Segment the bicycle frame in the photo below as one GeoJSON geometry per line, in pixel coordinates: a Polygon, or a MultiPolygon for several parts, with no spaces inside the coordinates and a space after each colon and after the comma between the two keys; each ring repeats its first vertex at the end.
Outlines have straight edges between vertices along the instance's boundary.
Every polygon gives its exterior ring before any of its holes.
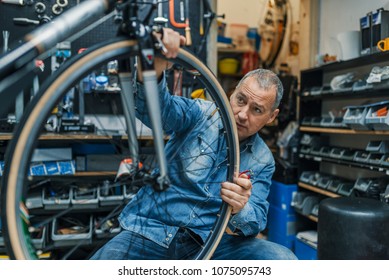
{"type": "MultiPolygon", "coordinates": [[[[24,42],[20,46],[0,57],[0,77],[1,81],[0,86],[0,99],[4,99],[5,95],[10,102],[16,99],[16,95],[10,96],[8,90],[17,88],[18,82],[28,76],[34,69],[34,60],[44,53],[52,48],[58,43],[68,38],[77,31],[81,30],[105,14],[114,10],[117,1],[113,0],[93,0],[91,1],[85,1],[62,14],[53,21],[38,28],[24,37],[24,42]]],[[[167,174],[167,164],[164,149],[164,144],[158,96],[157,79],[156,73],[154,69],[154,43],[152,39],[152,31],[149,27],[138,21],[136,17],[137,7],[132,5],[135,1],[130,0],[122,2],[124,6],[123,15],[124,21],[131,20],[122,31],[126,35],[134,35],[138,42],[140,53],[140,60],[142,68],[142,76],[146,91],[147,106],[149,110],[158,163],[160,172],[155,189],[162,192],[168,185],[169,181],[167,174]]],[[[126,107],[125,117],[128,129],[128,134],[136,137],[135,120],[135,116],[133,106],[130,75],[124,63],[120,63],[121,67],[121,71],[120,79],[123,84],[124,92],[122,99],[126,107]]],[[[137,166],[137,146],[130,146],[130,155],[135,159],[135,166],[137,166]]],[[[129,143],[135,143],[134,139],[129,139],[129,143]]]]}

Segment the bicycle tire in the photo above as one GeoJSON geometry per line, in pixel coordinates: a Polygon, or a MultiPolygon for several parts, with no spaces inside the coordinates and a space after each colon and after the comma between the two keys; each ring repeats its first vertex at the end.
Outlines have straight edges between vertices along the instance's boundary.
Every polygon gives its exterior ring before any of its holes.
{"type": "MultiPolygon", "coordinates": [[[[34,180],[28,173],[33,152],[42,138],[40,134],[52,110],[69,90],[92,70],[118,57],[137,55],[138,50],[136,41],[121,38],[117,38],[91,48],[73,58],[59,68],[42,87],[39,94],[32,99],[7,148],[5,159],[6,163],[3,176],[1,199],[1,214],[4,238],[7,251],[11,259],[32,259],[41,258],[42,255],[33,243],[29,231],[30,215],[26,205],[27,192],[31,191],[30,183],[34,180]]],[[[219,108],[219,113],[222,119],[225,131],[228,163],[226,180],[232,181],[234,175],[239,169],[239,151],[235,123],[226,95],[212,72],[198,59],[187,51],[181,49],[178,56],[174,61],[196,70],[201,76],[196,78],[201,80],[219,108]]],[[[226,227],[231,213],[231,208],[223,202],[215,222],[205,243],[200,251],[195,255],[194,259],[210,259],[219,242],[226,227]]],[[[49,215],[56,216],[48,210],[49,215]]]]}

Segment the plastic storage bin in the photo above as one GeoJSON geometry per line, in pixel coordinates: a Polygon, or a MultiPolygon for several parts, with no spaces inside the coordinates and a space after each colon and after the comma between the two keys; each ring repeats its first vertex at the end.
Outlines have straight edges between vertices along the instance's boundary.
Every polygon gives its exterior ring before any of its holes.
{"type": "Polygon", "coordinates": [[[318,181],[317,186],[324,189],[327,189],[331,182],[332,182],[333,178],[333,176],[324,174],[321,174],[321,175],[318,181]]]}
{"type": "Polygon", "coordinates": [[[310,214],[313,216],[318,217],[319,213],[319,203],[314,205],[310,214]]]}
{"type": "Polygon", "coordinates": [[[90,187],[82,188],[74,187],[72,192],[71,203],[75,209],[93,209],[98,207],[99,206],[99,202],[97,192],[97,188],[90,187]]]}
{"type": "Polygon", "coordinates": [[[320,127],[321,125],[322,117],[313,117],[311,120],[311,125],[314,126],[320,127]]]}
{"type": "Polygon", "coordinates": [[[364,163],[368,162],[370,155],[370,153],[365,151],[358,151],[355,153],[354,160],[358,162],[362,162],[364,163]]]}
{"type": "Polygon", "coordinates": [[[369,130],[370,128],[366,123],[365,119],[367,114],[368,108],[365,106],[348,106],[350,107],[346,107],[346,112],[343,118],[343,123],[349,127],[356,130],[369,130]]]}
{"type": "Polygon", "coordinates": [[[382,158],[380,164],[383,166],[388,167],[389,165],[389,154],[385,154],[382,158]]]}
{"type": "Polygon", "coordinates": [[[45,226],[32,234],[32,243],[36,249],[42,249],[44,248],[46,244],[47,234],[48,228],[45,226]]]}
{"type": "Polygon", "coordinates": [[[328,146],[324,146],[320,151],[320,155],[325,157],[329,157],[330,153],[332,149],[332,148],[328,146]]]}
{"type": "Polygon", "coordinates": [[[310,154],[311,148],[308,146],[301,146],[300,151],[301,154],[310,154]]]}
{"type": "Polygon", "coordinates": [[[311,150],[311,154],[314,155],[320,155],[322,148],[323,147],[318,146],[316,147],[312,147],[311,150]]]}
{"type": "Polygon", "coordinates": [[[305,183],[310,184],[312,176],[313,177],[315,173],[314,171],[303,171],[301,174],[299,179],[300,181],[305,183]]]}
{"type": "Polygon", "coordinates": [[[310,181],[309,184],[311,184],[313,186],[317,186],[319,180],[321,176],[322,175],[318,172],[314,172],[313,176],[310,177],[310,181]]]}
{"type": "Polygon", "coordinates": [[[354,187],[354,183],[350,182],[342,182],[340,186],[339,187],[338,193],[341,195],[346,196],[346,197],[350,196],[352,192],[354,187]]]}
{"type": "Polygon", "coordinates": [[[312,117],[304,117],[302,121],[302,125],[309,126],[311,125],[312,121],[312,117]]]}
{"type": "Polygon", "coordinates": [[[354,185],[354,189],[363,192],[367,192],[368,189],[374,184],[374,180],[369,178],[358,178],[354,185]]]}
{"type": "Polygon", "coordinates": [[[311,212],[314,206],[315,205],[319,203],[319,197],[315,195],[310,195],[309,193],[301,192],[296,192],[293,197],[292,204],[292,205],[296,211],[297,212],[303,215],[304,215],[308,216],[311,212]]]}
{"type": "Polygon", "coordinates": [[[356,153],[356,151],[354,150],[349,149],[351,150],[345,150],[341,156],[341,159],[344,160],[352,161],[353,160],[356,153]]]}
{"type": "Polygon", "coordinates": [[[340,188],[342,184],[343,183],[341,179],[332,179],[327,188],[328,190],[332,192],[337,193],[340,188]]]}
{"type": "Polygon", "coordinates": [[[62,187],[60,188],[43,188],[42,191],[42,198],[43,204],[45,209],[53,209],[51,210],[60,209],[67,209],[70,205],[70,203],[72,195],[72,188],[62,187]]]}
{"type": "Polygon", "coordinates": [[[64,217],[54,219],[52,225],[51,238],[53,242],[55,247],[69,246],[78,245],[91,244],[92,240],[93,216],[83,217],[85,219],[80,219],[73,217],[69,217],[69,221],[64,217]]]}
{"type": "Polygon", "coordinates": [[[370,125],[374,130],[389,130],[389,114],[388,112],[389,102],[383,102],[375,106],[373,106],[368,109],[366,117],[366,124],[370,125]]]}
{"type": "Polygon", "coordinates": [[[369,142],[366,148],[366,151],[368,151],[372,153],[377,153],[381,154],[388,153],[389,151],[389,141],[369,141],[369,142]]]}
{"type": "Polygon", "coordinates": [[[369,164],[380,165],[384,157],[384,155],[383,154],[379,154],[371,153],[368,162],[369,164]]]}
{"type": "Polygon", "coordinates": [[[118,234],[121,230],[121,228],[117,219],[117,217],[107,219],[105,215],[100,217],[96,217],[94,220],[95,229],[94,234],[95,234],[97,238],[110,238],[118,234]]]}
{"type": "Polygon", "coordinates": [[[333,125],[333,121],[334,119],[332,117],[328,116],[323,116],[321,122],[321,126],[324,127],[332,127],[333,125]]]}
{"type": "Polygon", "coordinates": [[[341,158],[343,154],[345,151],[345,149],[336,147],[333,147],[330,152],[329,155],[329,157],[333,158],[337,158],[337,159],[341,158]]]}
{"type": "Polygon", "coordinates": [[[113,183],[109,181],[104,181],[103,184],[98,187],[98,196],[99,204],[102,206],[106,206],[117,205],[121,203],[124,199],[124,191],[123,189],[124,187],[118,184],[113,183]]]}

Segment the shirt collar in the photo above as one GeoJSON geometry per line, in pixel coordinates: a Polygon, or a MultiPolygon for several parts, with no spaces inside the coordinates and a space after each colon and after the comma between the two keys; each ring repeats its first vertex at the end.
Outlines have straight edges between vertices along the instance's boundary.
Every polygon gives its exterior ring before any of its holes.
{"type": "Polygon", "coordinates": [[[246,149],[250,152],[252,153],[253,151],[253,147],[255,140],[255,138],[257,134],[255,134],[251,136],[244,140],[240,143],[240,151],[242,152],[246,150],[246,149]]]}

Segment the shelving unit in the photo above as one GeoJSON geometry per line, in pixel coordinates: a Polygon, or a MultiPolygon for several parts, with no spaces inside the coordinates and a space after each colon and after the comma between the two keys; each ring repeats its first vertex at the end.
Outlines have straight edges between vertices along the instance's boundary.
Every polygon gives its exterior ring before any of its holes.
{"type": "MultiPolygon", "coordinates": [[[[383,67],[389,64],[389,55],[385,53],[377,53],[346,61],[337,62],[319,67],[301,71],[301,90],[299,98],[300,137],[299,166],[299,191],[307,196],[316,196],[319,202],[328,197],[355,196],[364,196],[379,200],[378,194],[387,184],[386,177],[389,173],[389,165],[387,153],[367,151],[367,146],[373,141],[389,141],[389,130],[374,130],[370,127],[363,130],[350,126],[344,118],[347,106],[362,106],[388,100],[389,84],[387,79],[379,83],[366,84],[361,88],[352,87],[356,81],[366,81],[373,67],[383,67]],[[335,77],[352,73],[353,77],[352,84],[335,90],[331,87],[331,83],[335,77]],[[344,181],[348,188],[342,191],[335,186],[325,187],[319,185],[318,181],[323,177],[337,184],[344,181]],[[366,186],[360,186],[362,180],[370,181],[366,186]],[[311,173],[311,180],[306,180],[303,176],[311,173]],[[367,187],[375,182],[374,192],[367,187]]],[[[300,218],[317,222],[320,218],[320,212],[316,215],[300,215],[300,218]]],[[[316,223],[306,230],[316,230],[316,223]]]]}
{"type": "MultiPolygon", "coordinates": [[[[45,257],[52,258],[58,258],[72,246],[77,246],[76,254],[77,258],[83,258],[83,255],[104,244],[107,240],[120,231],[119,227],[109,229],[109,226],[115,225],[117,217],[121,210],[132,197],[137,190],[131,190],[126,186],[115,182],[116,172],[115,168],[111,171],[102,170],[84,171],[76,170],[74,174],[45,176],[31,176],[28,183],[34,186],[33,191],[27,195],[26,206],[30,214],[38,219],[50,219],[54,216],[69,218],[70,220],[79,219],[86,221],[85,228],[90,231],[68,234],[62,232],[57,226],[66,226],[66,220],[56,219],[45,226],[37,236],[36,246],[49,252],[45,257]],[[98,220],[106,221],[106,217],[112,215],[110,224],[104,228],[99,227],[98,220]],[[105,182],[112,186],[112,191],[103,192],[105,182]],[[63,195],[49,197],[49,195],[61,194],[62,191],[63,195]],[[53,189],[49,192],[45,190],[53,189]]],[[[126,135],[105,135],[77,133],[62,134],[58,133],[41,134],[39,147],[74,147],[71,145],[101,145],[105,147],[107,143],[114,146],[128,140],[126,135]]],[[[152,147],[153,137],[149,135],[139,136],[141,150],[147,154],[152,147]]],[[[0,138],[3,148],[12,138],[12,133],[1,133],[0,138]]],[[[0,255],[5,254],[4,242],[0,234],[0,255]]],[[[108,158],[116,155],[113,154],[104,154],[108,158]]]]}
{"type": "Polygon", "coordinates": [[[233,48],[219,47],[217,51],[218,51],[218,61],[219,61],[225,58],[231,58],[235,59],[239,61],[238,69],[237,69],[236,73],[231,73],[227,74],[225,73],[221,73],[219,69],[217,74],[220,82],[223,88],[228,96],[234,89],[237,84],[247,71],[257,68],[257,65],[259,61],[259,57],[254,54],[248,47],[244,48],[233,48]]]}
{"type": "Polygon", "coordinates": [[[238,60],[239,62],[238,69],[236,73],[226,74],[221,74],[219,68],[217,74],[220,82],[223,88],[227,94],[233,93],[232,92],[239,81],[243,76],[242,71],[242,67],[241,69],[242,63],[243,55],[246,51],[247,50],[243,50],[234,48],[218,48],[218,61],[225,58],[233,58],[238,60]]]}

